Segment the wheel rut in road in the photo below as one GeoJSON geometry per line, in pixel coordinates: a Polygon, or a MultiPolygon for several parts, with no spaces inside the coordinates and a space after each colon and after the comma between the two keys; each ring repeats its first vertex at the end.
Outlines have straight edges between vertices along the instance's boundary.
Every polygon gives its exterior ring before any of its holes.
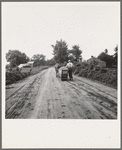
{"type": "MultiPolygon", "coordinates": [[[[116,118],[117,114],[117,103],[114,102],[115,100],[114,101],[106,97],[106,94],[104,97],[102,92],[102,96],[100,91],[100,94],[98,90],[97,92],[89,88],[82,88],[78,86],[73,82],[69,82],[70,86],[72,86],[74,90],[75,90],[78,95],[81,95],[82,98],[83,96],[81,94],[82,89],[84,92],[85,98],[84,96],[84,101],[90,104],[90,106],[92,106],[96,108],[96,104],[97,106],[97,108],[101,107],[99,108],[101,109],[96,109],[98,112],[98,110],[102,110],[106,113],[106,117],[108,113],[108,116],[111,116],[111,118],[116,118]]],[[[112,97],[111,97],[112,99],[114,98],[112,97]]],[[[99,111],[100,113],[102,112],[100,111],[99,111]]]]}
{"type": "MultiPolygon", "coordinates": [[[[6,119],[117,119],[117,90],[95,82],[85,79],[80,77],[74,76],[74,81],[61,81],[60,77],[55,78],[55,72],[54,68],[49,68],[35,75],[30,77],[26,80],[22,81],[22,82],[19,88],[19,84],[20,83],[16,83],[18,90],[16,88],[10,96],[6,98],[6,105],[5,109],[6,113],[5,115],[6,119]]],[[[7,89],[5,90],[9,91],[11,90],[7,89]]]]}

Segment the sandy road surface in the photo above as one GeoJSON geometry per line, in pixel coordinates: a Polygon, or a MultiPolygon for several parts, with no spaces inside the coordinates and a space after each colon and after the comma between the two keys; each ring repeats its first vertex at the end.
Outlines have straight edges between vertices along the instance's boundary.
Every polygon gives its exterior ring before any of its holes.
{"type": "Polygon", "coordinates": [[[6,89],[6,105],[5,107],[6,111],[5,118],[26,119],[117,119],[117,90],[89,80],[80,77],[74,76],[74,81],[62,81],[58,78],[55,77],[55,71],[53,67],[48,69],[44,70],[37,74],[29,77],[17,83],[10,86],[14,88],[6,89]]]}

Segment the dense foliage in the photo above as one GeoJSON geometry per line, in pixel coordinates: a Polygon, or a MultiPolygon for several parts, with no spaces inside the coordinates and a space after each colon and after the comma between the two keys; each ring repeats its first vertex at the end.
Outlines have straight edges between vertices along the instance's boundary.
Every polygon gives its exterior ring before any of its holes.
{"type": "Polygon", "coordinates": [[[107,54],[104,52],[102,52],[98,57],[99,59],[105,62],[106,62],[106,67],[108,67],[108,68],[113,66],[114,61],[113,63],[113,57],[112,56],[107,54]]]}
{"type": "Polygon", "coordinates": [[[6,85],[8,85],[16,82],[25,78],[30,75],[33,75],[39,72],[44,69],[47,69],[49,67],[47,66],[42,66],[38,67],[33,67],[32,71],[30,72],[22,72],[17,69],[13,69],[10,71],[6,71],[6,85]]]}
{"type": "Polygon", "coordinates": [[[33,67],[34,65],[34,67],[42,65],[46,65],[46,62],[45,58],[46,56],[42,54],[35,54],[37,55],[33,55],[31,59],[31,61],[34,61],[33,67]]]}
{"type": "Polygon", "coordinates": [[[46,64],[50,66],[54,66],[56,64],[56,60],[55,62],[54,58],[50,59],[49,58],[46,62],[46,64]]]}
{"type": "Polygon", "coordinates": [[[94,61],[90,64],[89,64],[86,62],[82,62],[81,64],[77,64],[74,74],[79,74],[77,75],[83,77],[88,78],[94,80],[95,80],[99,81],[108,85],[110,85],[114,87],[117,87],[117,69],[115,68],[99,68],[97,67],[97,63],[98,62],[94,61]]]}
{"type": "Polygon", "coordinates": [[[25,53],[22,53],[18,50],[9,50],[8,54],[7,52],[6,55],[7,62],[10,62],[10,66],[11,68],[20,65],[18,64],[23,64],[28,62],[29,61],[29,57],[27,57],[25,53]]]}
{"type": "Polygon", "coordinates": [[[56,41],[56,44],[54,45],[50,45],[53,47],[53,51],[54,59],[56,63],[63,63],[68,61],[68,59],[72,60],[73,61],[77,61],[81,55],[82,51],[80,49],[79,45],[75,45],[71,47],[73,48],[70,50],[69,51],[68,46],[66,42],[61,40],[60,41],[56,41]]]}
{"type": "Polygon", "coordinates": [[[63,62],[68,60],[68,46],[66,42],[61,40],[60,41],[56,41],[56,44],[55,45],[51,45],[53,48],[53,53],[55,61],[59,63],[63,63],[63,62]]]}
{"type": "Polygon", "coordinates": [[[76,57],[73,57],[74,59],[75,60],[77,61],[81,56],[82,52],[80,49],[79,45],[75,45],[71,47],[73,48],[70,50],[69,49],[69,53],[74,54],[72,55],[76,57]]]}
{"type": "Polygon", "coordinates": [[[6,85],[11,84],[24,78],[28,76],[29,75],[31,74],[29,72],[21,73],[20,71],[16,70],[12,71],[7,71],[6,74],[6,85]]]}
{"type": "Polygon", "coordinates": [[[97,58],[99,58],[101,60],[106,62],[106,67],[109,68],[113,67],[117,67],[117,60],[118,50],[118,46],[116,46],[114,50],[115,52],[115,54],[113,55],[108,55],[108,51],[109,50],[105,49],[105,52],[100,53],[97,58]]]}

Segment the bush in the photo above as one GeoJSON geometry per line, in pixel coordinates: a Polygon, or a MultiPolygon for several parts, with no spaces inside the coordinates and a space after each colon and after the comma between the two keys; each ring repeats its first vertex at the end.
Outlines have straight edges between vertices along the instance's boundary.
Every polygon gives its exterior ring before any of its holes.
{"type": "Polygon", "coordinates": [[[88,69],[87,67],[83,69],[80,69],[79,76],[86,77],[87,77],[88,69]]]}
{"type": "Polygon", "coordinates": [[[78,76],[85,77],[90,79],[99,81],[108,85],[113,85],[111,86],[117,87],[117,70],[115,69],[102,68],[98,67],[96,62],[94,62],[91,64],[87,64],[87,62],[83,62],[81,63],[76,65],[76,70],[75,68],[74,74],[78,74],[78,76]]]}
{"type": "Polygon", "coordinates": [[[15,70],[13,71],[7,71],[6,74],[6,85],[11,84],[24,78],[28,76],[30,74],[28,73],[22,73],[19,71],[15,70]]]}
{"type": "Polygon", "coordinates": [[[10,71],[6,71],[6,85],[8,85],[16,82],[17,81],[18,81],[25,78],[31,74],[31,75],[35,74],[44,69],[47,69],[49,67],[47,66],[43,66],[42,68],[42,65],[39,69],[39,67],[34,67],[31,73],[29,72],[22,72],[16,69],[14,69],[10,71]]]}
{"type": "Polygon", "coordinates": [[[79,73],[79,69],[77,67],[74,71],[74,74],[78,74],[79,73]]]}

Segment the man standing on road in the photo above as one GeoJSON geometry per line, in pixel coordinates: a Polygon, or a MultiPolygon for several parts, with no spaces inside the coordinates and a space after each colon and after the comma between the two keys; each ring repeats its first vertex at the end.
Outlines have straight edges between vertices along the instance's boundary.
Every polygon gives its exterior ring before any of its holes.
{"type": "Polygon", "coordinates": [[[57,62],[54,67],[55,67],[56,75],[57,78],[58,74],[60,66],[57,62]]]}
{"type": "Polygon", "coordinates": [[[68,62],[66,66],[68,68],[68,72],[70,80],[73,80],[72,73],[73,64],[72,63],[69,59],[68,62]]]}

